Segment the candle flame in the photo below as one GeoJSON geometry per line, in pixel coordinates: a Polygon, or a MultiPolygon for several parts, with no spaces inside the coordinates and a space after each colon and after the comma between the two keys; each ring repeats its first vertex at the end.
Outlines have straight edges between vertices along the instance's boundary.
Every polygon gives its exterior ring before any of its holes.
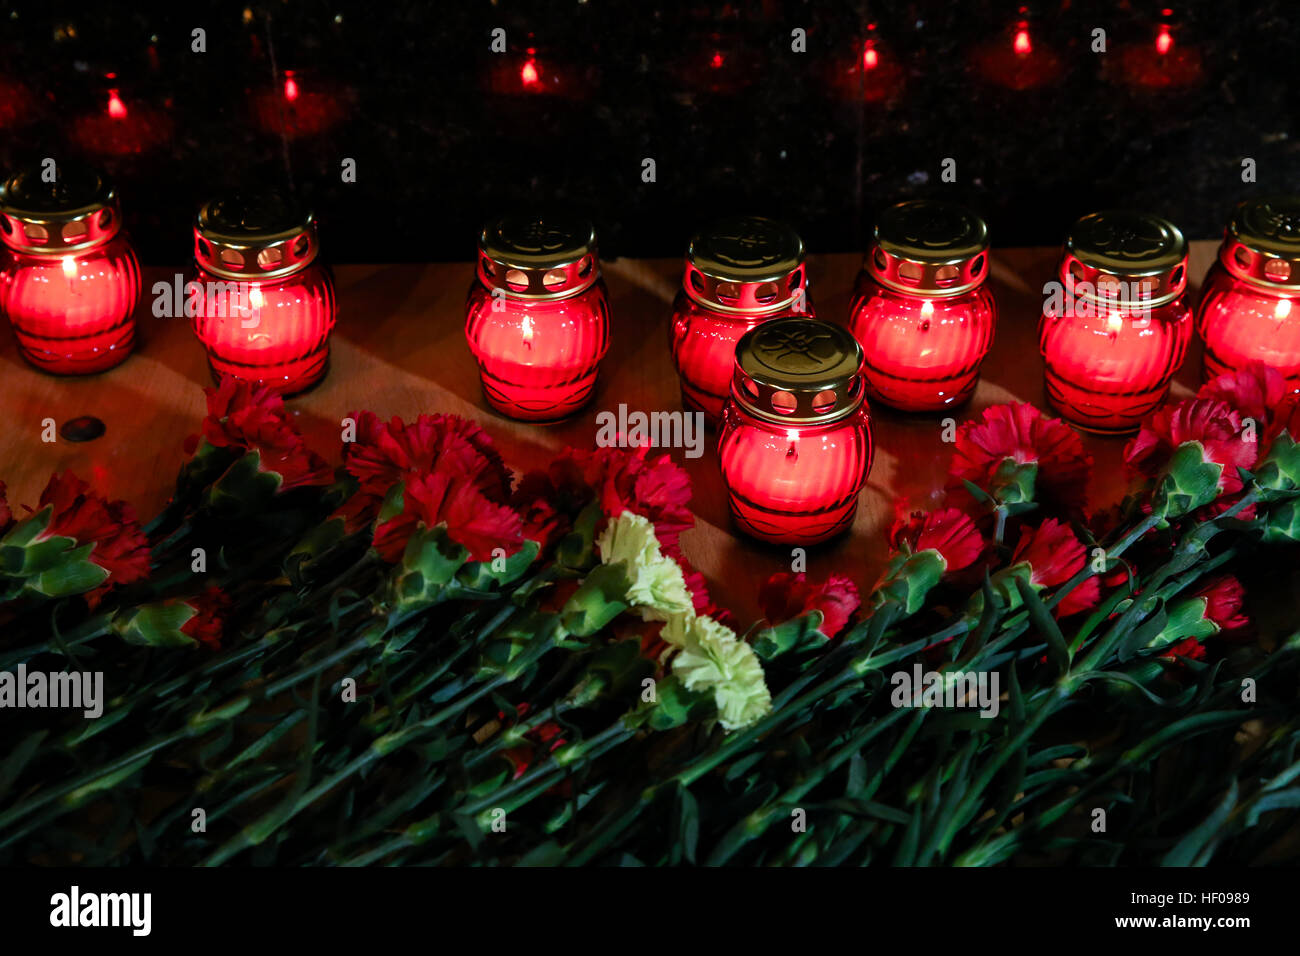
{"type": "Polygon", "coordinates": [[[263,307],[264,303],[264,298],[259,288],[253,287],[249,293],[249,298],[250,304],[253,309],[259,309],[263,307]]]}
{"type": "Polygon", "coordinates": [[[1121,314],[1117,312],[1112,312],[1108,317],[1108,332],[1113,335],[1117,334],[1122,330],[1123,324],[1123,318],[1121,314]]]}
{"type": "Polygon", "coordinates": [[[875,69],[878,64],[878,53],[873,47],[869,46],[864,50],[863,57],[863,64],[865,70],[875,69]]]}
{"type": "Polygon", "coordinates": [[[107,110],[109,117],[116,119],[122,119],[126,118],[128,111],[120,97],[117,89],[110,89],[107,110]]]}
{"type": "Polygon", "coordinates": [[[1016,54],[1023,56],[1030,54],[1032,51],[1032,45],[1028,30],[1022,26],[1015,32],[1013,43],[1013,47],[1016,54]]]}
{"type": "Polygon", "coordinates": [[[531,349],[533,346],[533,322],[530,316],[525,316],[522,321],[523,343],[524,347],[531,349]]]}
{"type": "Polygon", "coordinates": [[[713,69],[718,69],[722,67],[724,63],[724,58],[721,52],[714,52],[711,59],[710,64],[713,69]]]}
{"type": "Polygon", "coordinates": [[[1168,25],[1161,25],[1159,33],[1156,40],[1156,46],[1157,52],[1161,55],[1167,54],[1173,45],[1173,39],[1170,33],[1168,25]]]}
{"type": "Polygon", "coordinates": [[[299,88],[292,71],[286,69],[285,73],[284,94],[286,100],[290,102],[296,101],[299,96],[299,88]]]}
{"type": "Polygon", "coordinates": [[[75,257],[71,255],[63,256],[61,265],[64,275],[69,279],[75,278],[77,271],[77,265],[75,257]]]}
{"type": "Polygon", "coordinates": [[[921,316],[927,319],[932,317],[934,313],[934,308],[933,303],[929,300],[924,300],[921,307],[921,316]]]}
{"type": "Polygon", "coordinates": [[[521,81],[524,86],[529,87],[537,85],[539,81],[539,73],[535,62],[531,57],[523,63],[521,70],[521,81]]]}
{"type": "Polygon", "coordinates": [[[1279,320],[1284,320],[1290,315],[1292,307],[1292,303],[1290,299],[1279,299],[1275,307],[1275,318],[1279,320]]]}

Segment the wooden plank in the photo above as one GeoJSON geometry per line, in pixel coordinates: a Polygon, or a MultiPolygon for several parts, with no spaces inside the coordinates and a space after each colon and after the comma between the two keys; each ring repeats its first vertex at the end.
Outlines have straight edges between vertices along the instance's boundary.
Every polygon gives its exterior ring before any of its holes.
{"type": "MultiPolygon", "coordinates": [[[[511,422],[486,408],[463,333],[463,304],[472,269],[466,264],[344,266],[336,269],[341,319],[335,332],[330,374],[317,389],[287,402],[311,444],[333,463],[338,463],[340,419],[361,407],[410,419],[421,412],[452,412],[479,420],[518,470],[544,466],[564,445],[592,446],[596,412],[626,403],[631,410],[679,409],[679,390],[668,349],[668,320],[680,277],[680,259],[611,261],[605,265],[615,332],[594,403],[580,416],[559,425],[536,426],[511,422]]],[[[126,498],[145,519],[165,503],[183,456],[182,441],[195,431],[205,408],[201,388],[211,382],[204,355],[186,319],[156,319],[148,291],[157,280],[171,281],[175,270],[145,269],[145,298],[138,312],[140,337],[136,352],[119,368],[87,378],[53,378],[24,363],[7,323],[0,341],[0,477],[8,483],[10,502],[34,505],[52,470],[70,468],[114,497],[126,498]],[[60,423],[86,413],[105,421],[106,435],[86,444],[41,442],[42,421],[49,417],[60,423]]],[[[852,533],[809,551],[809,572],[818,578],[834,570],[851,576],[865,590],[874,582],[885,554],[884,536],[901,495],[920,508],[939,505],[951,447],[941,441],[940,415],[905,415],[882,409],[874,413],[875,464],[852,533]]],[[[1057,249],[996,249],[991,280],[1000,309],[997,337],[975,397],[954,416],[962,420],[999,401],[1022,400],[1046,407],[1035,334],[1044,283],[1052,278],[1057,249]]],[[[707,576],[716,600],[747,622],[757,614],[756,588],[770,573],[789,567],[789,549],[738,538],[731,524],[711,442],[700,460],[672,453],[692,477],[697,527],[682,538],[687,555],[707,576]]],[[[819,317],[844,322],[860,255],[838,254],[811,258],[810,276],[819,317]]],[[[1097,463],[1090,495],[1094,507],[1123,496],[1122,439],[1084,437],[1097,463]]],[[[1189,395],[1200,379],[1200,348],[1195,344],[1175,382],[1175,396],[1189,395]]],[[[1214,258],[1215,241],[1193,242],[1189,274],[1200,279],[1214,258]]]]}

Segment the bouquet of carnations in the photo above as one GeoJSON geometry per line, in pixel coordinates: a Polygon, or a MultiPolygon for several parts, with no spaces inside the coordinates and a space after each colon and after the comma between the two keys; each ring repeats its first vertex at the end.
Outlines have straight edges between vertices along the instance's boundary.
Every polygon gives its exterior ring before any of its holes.
{"type": "Polygon", "coordinates": [[[1300,538],[1300,415],[1277,373],[1259,366],[1208,384],[1195,398],[1159,410],[1126,449],[1134,493],[1111,509],[1087,509],[1091,461],[1074,431],[1025,404],[993,406],[958,432],[945,508],[925,513],[900,504],[885,570],[864,599],[847,574],[819,582],[781,571],[759,593],[765,619],[744,630],[711,600],[680,544],[693,522],[685,472],[644,449],[568,450],[544,470],[515,477],[479,426],[451,415],[421,415],[413,424],[359,412],[342,421],[342,467],[332,471],[304,442],[276,396],[229,381],[208,392],[208,411],[168,506],[147,525],[70,474],[54,475],[36,507],[14,514],[0,496],[0,667],[16,703],[0,765],[0,861],[48,863],[507,864],[992,864],[1011,859],[1090,863],[1248,861],[1294,855],[1300,770],[1296,680],[1300,630],[1292,601],[1246,617],[1243,576],[1257,595],[1295,593],[1286,561],[1300,538]],[[59,708],[76,684],[85,708],[59,708]]]}

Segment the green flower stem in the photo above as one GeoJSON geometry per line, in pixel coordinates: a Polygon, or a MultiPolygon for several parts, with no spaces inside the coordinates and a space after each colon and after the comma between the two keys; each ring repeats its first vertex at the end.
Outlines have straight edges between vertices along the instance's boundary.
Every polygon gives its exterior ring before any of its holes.
{"type": "Polygon", "coordinates": [[[31,645],[11,651],[0,658],[0,669],[7,669],[15,664],[28,660],[42,653],[61,652],[84,645],[109,632],[110,628],[111,614],[103,613],[94,615],[72,630],[62,635],[62,640],[55,639],[31,645]]]}
{"type": "Polygon", "coordinates": [[[817,769],[803,778],[797,786],[792,787],[779,797],[750,813],[727,833],[709,856],[706,865],[713,866],[723,865],[746,843],[762,836],[771,825],[784,815],[833,772],[876,737],[910,714],[905,709],[896,709],[889,715],[872,722],[858,731],[827,760],[819,763],[817,769]]]}
{"type": "Polygon", "coordinates": [[[464,808],[461,812],[472,815],[502,809],[508,814],[527,804],[530,800],[557,784],[576,766],[592,762],[637,733],[620,719],[593,737],[567,745],[548,761],[531,768],[517,780],[464,808]]]}
{"type": "Polygon", "coordinates": [[[338,771],[324,779],[305,793],[287,810],[277,809],[270,812],[223,845],[202,862],[204,866],[218,866],[246,848],[260,844],[282,826],[321,797],[357,773],[399,749],[427,735],[447,721],[461,714],[476,701],[509,683],[509,678],[501,676],[442,708],[429,717],[375,740],[368,748],[338,771]]]}

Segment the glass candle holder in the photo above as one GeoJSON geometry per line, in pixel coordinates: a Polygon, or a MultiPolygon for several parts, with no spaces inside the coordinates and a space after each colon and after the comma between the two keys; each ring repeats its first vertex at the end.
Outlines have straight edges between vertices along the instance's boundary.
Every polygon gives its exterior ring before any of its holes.
{"type": "Polygon", "coordinates": [[[985,281],[988,271],[988,234],[984,222],[971,211],[953,203],[919,200],[895,205],[881,215],[850,306],[849,327],[865,353],[864,378],[869,397],[905,412],[938,411],[965,402],[976,389],[981,364],[992,346],[997,308],[985,281]]]}
{"type": "Polygon", "coordinates": [[[55,181],[47,182],[46,169],[38,168],[14,174],[0,188],[0,236],[7,250],[0,276],[0,308],[9,317],[23,357],[40,369],[57,374],[88,374],[102,371],[123,362],[133,347],[135,328],[133,313],[142,291],[139,263],[123,230],[119,200],[111,184],[100,173],[70,165],[54,167],[55,181]]]}
{"type": "Polygon", "coordinates": [[[490,406],[511,418],[528,421],[555,421],[572,415],[590,400],[597,381],[599,365],[608,348],[610,324],[607,295],[601,276],[594,229],[589,222],[565,218],[510,216],[492,222],[481,232],[476,278],[468,294],[465,334],[479,367],[483,390],[490,406]]]}
{"type": "Polygon", "coordinates": [[[1144,213],[1120,210],[1089,214],[1076,222],[1067,237],[1059,270],[1060,288],[1050,289],[1039,324],[1039,346],[1044,360],[1047,397],[1062,418],[1079,428],[1103,434],[1122,434],[1137,430],[1143,418],[1164,401],[1171,379],[1185,358],[1192,333],[1192,314],[1186,298],[1187,244],[1178,228],[1164,219],[1144,213]]]}
{"type": "Polygon", "coordinates": [[[708,422],[716,425],[729,394],[737,344],[744,334],[762,322],[782,317],[814,314],[809,297],[802,239],[787,225],[759,217],[740,217],[717,222],[693,237],[688,245],[682,289],[675,299],[669,341],[680,380],[684,407],[703,412],[708,422]]]}
{"type": "Polygon", "coordinates": [[[873,449],[864,392],[861,349],[845,329],[812,319],[786,318],[766,322],[745,334],[737,345],[730,399],[724,409],[718,445],[722,476],[736,524],[751,536],[774,542],[808,544],[824,541],[850,527],[871,465],[873,449]]]}
{"type": "Polygon", "coordinates": [[[1227,226],[1217,260],[1207,274],[1196,316],[1197,331],[1205,343],[1203,373],[1207,380],[1256,360],[1274,367],[1285,376],[1291,391],[1300,391],[1300,289],[1300,196],[1255,199],[1237,205],[1227,226]]]}
{"type": "Polygon", "coordinates": [[[316,221],[311,213],[276,193],[218,198],[202,206],[194,228],[197,293],[194,297],[193,329],[205,348],[215,378],[231,377],[271,388],[281,394],[296,394],[320,382],[328,369],[329,337],[337,318],[337,303],[333,279],[327,267],[318,261],[319,241],[316,221]]]}

